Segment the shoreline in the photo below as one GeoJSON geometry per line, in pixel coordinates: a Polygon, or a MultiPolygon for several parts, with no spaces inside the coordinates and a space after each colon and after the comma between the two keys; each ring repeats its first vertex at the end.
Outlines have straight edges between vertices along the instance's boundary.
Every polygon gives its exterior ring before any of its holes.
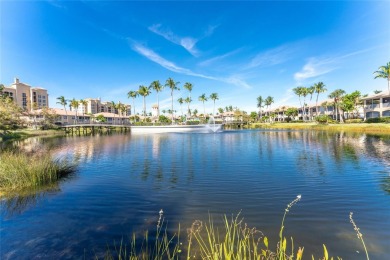
{"type": "Polygon", "coordinates": [[[327,131],[336,132],[340,131],[360,133],[375,134],[390,134],[390,124],[382,123],[359,123],[337,124],[328,124],[324,125],[311,122],[307,123],[257,123],[251,124],[249,128],[252,129],[277,129],[300,130],[306,130],[327,131]]]}

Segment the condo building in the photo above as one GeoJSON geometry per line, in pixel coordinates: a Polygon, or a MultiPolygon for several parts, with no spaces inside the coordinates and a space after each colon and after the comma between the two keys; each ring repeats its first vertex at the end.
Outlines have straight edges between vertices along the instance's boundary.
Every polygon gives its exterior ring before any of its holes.
{"type": "Polygon", "coordinates": [[[47,90],[39,87],[33,87],[24,83],[21,83],[18,78],[15,78],[13,83],[8,87],[4,87],[3,93],[13,100],[15,103],[25,111],[31,111],[34,109],[38,109],[46,107],[49,107],[49,103],[47,90]]]}
{"type": "Polygon", "coordinates": [[[372,118],[385,117],[390,117],[390,93],[378,93],[380,94],[372,95],[362,98],[364,102],[364,119],[372,118]]]}

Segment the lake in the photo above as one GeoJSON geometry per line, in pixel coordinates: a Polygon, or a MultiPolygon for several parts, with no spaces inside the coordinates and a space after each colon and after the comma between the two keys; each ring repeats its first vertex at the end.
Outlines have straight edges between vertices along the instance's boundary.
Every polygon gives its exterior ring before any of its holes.
{"type": "Polygon", "coordinates": [[[103,255],[108,245],[120,242],[123,237],[125,242],[133,232],[141,236],[146,229],[155,229],[161,208],[164,212],[164,218],[170,232],[176,231],[180,222],[181,242],[187,243],[186,231],[196,219],[206,221],[211,214],[216,226],[221,225],[223,214],[230,216],[240,213],[245,223],[262,231],[275,249],[285,207],[299,194],[303,195],[301,201],[294,205],[286,217],[284,234],[288,238],[293,235],[295,249],[304,245],[304,259],[309,259],[313,253],[317,259],[322,256],[322,244],[326,245],[330,255],[350,259],[365,259],[365,253],[349,219],[349,213],[354,212],[354,219],[361,231],[371,259],[390,259],[390,137],[358,134],[298,131],[258,130],[242,130],[213,133],[116,134],[99,136],[72,136],[57,138],[33,138],[13,143],[26,149],[49,148],[59,157],[67,156],[78,162],[77,172],[54,186],[33,194],[24,194],[1,200],[1,259],[87,259],[103,255]]]}

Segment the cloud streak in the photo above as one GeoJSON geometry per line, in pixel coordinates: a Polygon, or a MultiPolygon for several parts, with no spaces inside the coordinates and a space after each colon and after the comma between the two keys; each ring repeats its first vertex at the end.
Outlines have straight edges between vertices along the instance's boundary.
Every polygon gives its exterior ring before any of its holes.
{"type": "Polygon", "coordinates": [[[162,57],[158,54],[152,50],[137,42],[132,42],[131,47],[133,50],[146,58],[150,60],[171,71],[178,73],[196,77],[219,81],[227,83],[243,88],[248,88],[246,89],[253,88],[244,80],[236,75],[231,76],[227,77],[218,77],[210,76],[194,72],[189,69],[178,66],[174,63],[162,57]]]}
{"type": "Polygon", "coordinates": [[[249,63],[244,69],[251,69],[257,67],[266,67],[275,65],[283,63],[289,59],[293,53],[295,49],[294,45],[290,44],[286,45],[284,45],[259,53],[254,57],[253,57],[249,63]]]}
{"type": "Polygon", "coordinates": [[[314,78],[328,73],[338,68],[337,65],[345,59],[354,56],[370,51],[377,47],[365,49],[349,53],[342,55],[337,55],[321,58],[320,56],[319,58],[313,57],[308,59],[307,63],[303,66],[302,70],[294,74],[294,79],[299,82],[303,81],[310,78],[314,78]]]}
{"type": "Polygon", "coordinates": [[[195,46],[198,41],[199,40],[191,37],[180,37],[176,35],[171,31],[168,29],[163,29],[161,24],[155,24],[147,28],[150,30],[150,31],[160,36],[173,43],[181,46],[188,51],[191,55],[195,56],[195,57],[199,55],[199,51],[197,50],[195,46]]]}
{"type": "Polygon", "coordinates": [[[217,56],[206,60],[199,63],[198,65],[201,66],[208,66],[217,62],[224,59],[234,55],[240,52],[244,48],[239,48],[237,49],[232,51],[224,54],[222,55],[217,56]]]}

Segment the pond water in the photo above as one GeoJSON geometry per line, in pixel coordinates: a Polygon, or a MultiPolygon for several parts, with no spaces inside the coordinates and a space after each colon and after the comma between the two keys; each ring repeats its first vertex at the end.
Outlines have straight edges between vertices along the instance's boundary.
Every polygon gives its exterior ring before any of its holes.
{"type": "Polygon", "coordinates": [[[231,216],[240,212],[248,226],[261,230],[269,239],[274,248],[277,242],[282,217],[287,204],[301,194],[302,198],[288,213],[285,223],[285,236],[294,236],[294,246],[305,246],[304,259],[310,258],[313,253],[319,258],[322,254],[322,244],[326,244],[330,255],[350,259],[365,259],[365,253],[349,219],[349,213],[354,211],[354,219],[363,235],[371,259],[390,259],[390,137],[356,134],[301,131],[282,131],[245,130],[214,133],[174,133],[135,135],[116,134],[103,136],[70,137],[43,139],[33,138],[14,144],[29,149],[48,147],[58,156],[71,156],[78,161],[77,172],[57,185],[35,194],[21,195],[1,200],[1,259],[58,259],[91,258],[102,255],[107,247],[134,233],[142,235],[145,229],[155,229],[160,209],[164,210],[164,217],[168,224],[168,231],[176,231],[180,222],[183,244],[187,243],[185,230],[197,219],[206,220],[212,215],[215,225],[220,225],[224,214],[231,216]]]}

